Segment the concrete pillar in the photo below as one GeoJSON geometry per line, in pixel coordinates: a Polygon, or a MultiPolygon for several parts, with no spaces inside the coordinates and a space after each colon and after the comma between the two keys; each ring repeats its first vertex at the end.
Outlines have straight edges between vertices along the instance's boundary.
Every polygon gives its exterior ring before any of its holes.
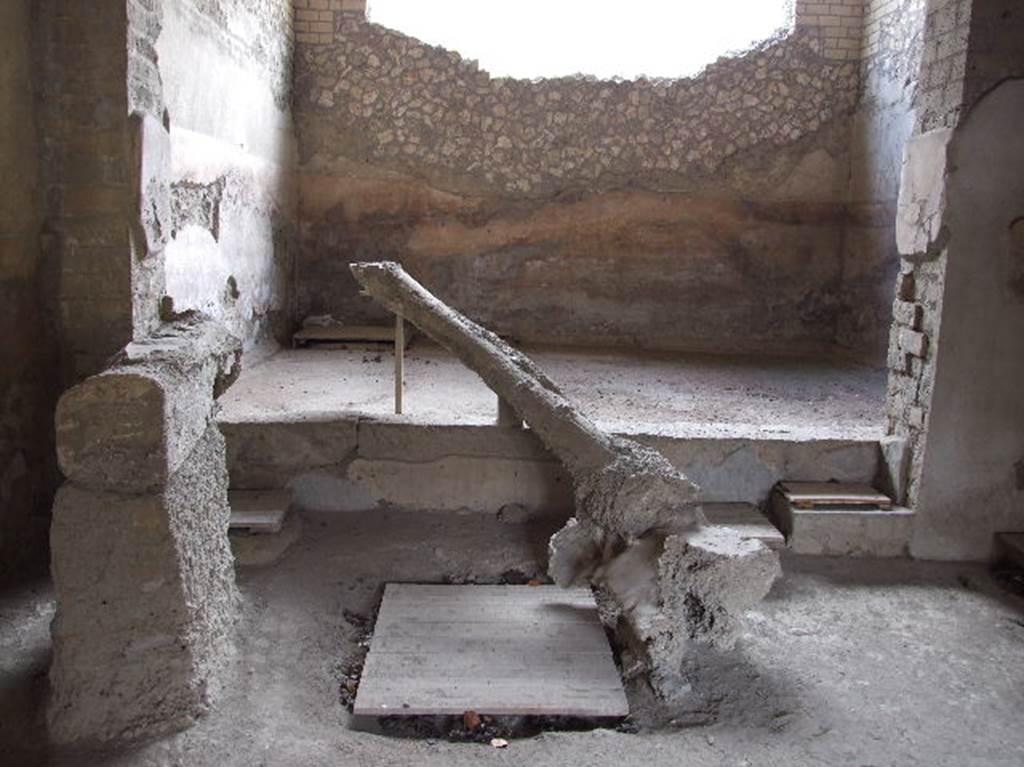
{"type": "Polygon", "coordinates": [[[240,351],[239,342],[213,322],[192,319],[161,327],[151,339],[129,345],[109,369],[64,393],[57,410],[58,458],[68,480],[57,495],[51,532],[51,563],[58,609],[52,626],[53,656],[48,724],[53,742],[105,742],[149,737],[185,727],[209,709],[219,690],[218,673],[230,653],[237,598],[227,531],[229,515],[224,441],[214,421],[215,395],[234,380],[240,351]]]}

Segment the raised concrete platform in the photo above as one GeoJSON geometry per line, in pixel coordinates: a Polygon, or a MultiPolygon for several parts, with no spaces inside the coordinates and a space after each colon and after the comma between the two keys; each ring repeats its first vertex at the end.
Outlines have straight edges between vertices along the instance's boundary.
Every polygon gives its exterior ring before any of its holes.
{"type": "MultiPolygon", "coordinates": [[[[221,402],[220,424],[226,440],[233,489],[294,488],[296,506],[313,510],[358,510],[382,506],[416,509],[495,511],[514,502],[533,510],[567,511],[572,505],[570,482],[564,471],[528,429],[496,425],[497,397],[473,374],[439,348],[419,344],[407,354],[406,416],[392,415],[391,356],[347,351],[298,350],[281,352],[243,374],[221,402]]],[[[654,446],[702,487],[702,501],[764,504],[779,480],[874,482],[883,468],[884,372],[856,365],[786,360],[759,360],[527,349],[540,365],[603,427],[654,446]]]]}
{"type": "Polygon", "coordinates": [[[460,715],[470,711],[486,715],[536,715],[598,717],[625,717],[630,711],[591,590],[545,586],[415,585],[387,584],[352,713],[371,716],[460,715]]]}

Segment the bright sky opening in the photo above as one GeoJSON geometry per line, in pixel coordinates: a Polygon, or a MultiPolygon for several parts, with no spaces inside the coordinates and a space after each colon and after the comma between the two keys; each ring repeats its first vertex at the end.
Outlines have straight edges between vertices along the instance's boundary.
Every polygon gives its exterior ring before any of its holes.
{"type": "Polygon", "coordinates": [[[676,78],[694,75],[718,57],[743,50],[790,26],[791,17],[788,0],[540,0],[369,0],[369,20],[479,61],[481,67],[497,77],[533,78],[585,74],[605,79],[615,77],[634,79],[638,77],[676,78]]]}

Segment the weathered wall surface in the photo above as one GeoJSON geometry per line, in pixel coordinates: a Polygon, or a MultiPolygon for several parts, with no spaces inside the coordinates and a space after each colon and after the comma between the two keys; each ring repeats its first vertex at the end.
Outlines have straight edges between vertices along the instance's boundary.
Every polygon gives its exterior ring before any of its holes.
{"type": "MultiPolygon", "coordinates": [[[[673,81],[600,82],[579,77],[530,82],[491,78],[472,62],[362,20],[356,15],[308,10],[297,4],[296,115],[300,138],[301,246],[297,275],[297,315],[328,313],[351,320],[375,313],[372,303],[358,297],[346,267],[350,260],[380,258],[397,259],[444,298],[493,329],[529,341],[636,344],[672,348],[809,351],[827,348],[835,341],[840,317],[857,305],[880,266],[844,263],[849,123],[858,89],[859,2],[841,38],[825,37],[824,26],[801,26],[795,34],[733,59],[719,61],[696,78],[673,81]]],[[[860,348],[887,324],[887,306],[846,334],[860,348]]]]}
{"type": "Polygon", "coordinates": [[[862,345],[876,357],[886,354],[889,332],[888,323],[878,323],[878,317],[889,317],[899,263],[896,250],[894,224],[904,146],[913,129],[924,16],[924,0],[869,0],[865,5],[861,57],[861,98],[851,124],[849,199],[850,216],[844,243],[847,285],[856,285],[859,301],[851,302],[839,322],[836,342],[853,350],[862,345]]]}
{"type": "Polygon", "coordinates": [[[896,220],[897,247],[902,257],[893,307],[894,322],[889,342],[888,408],[891,432],[908,440],[911,458],[907,484],[908,503],[916,508],[927,421],[934,379],[934,365],[946,266],[945,249],[937,230],[931,231],[936,202],[944,189],[945,145],[949,140],[948,131],[955,127],[962,107],[972,4],[970,0],[926,0],[920,35],[920,61],[913,93],[914,125],[906,144],[905,161],[901,171],[898,214],[896,220]]]}
{"type": "Polygon", "coordinates": [[[1004,82],[981,99],[968,114],[948,147],[942,229],[946,232],[944,288],[927,434],[921,461],[918,509],[921,519],[914,540],[913,553],[926,558],[985,558],[990,555],[994,531],[1024,531],[1024,395],[1020,383],[1024,375],[1024,284],[1020,279],[1024,257],[1019,230],[1024,208],[1024,78],[1004,82]]]}
{"type": "Polygon", "coordinates": [[[907,438],[910,446],[909,499],[917,511],[913,552],[917,556],[955,559],[988,557],[993,531],[1021,528],[1021,397],[1011,381],[1019,376],[1021,318],[1015,296],[1014,222],[1021,215],[1019,182],[1024,166],[1018,133],[1021,111],[1019,84],[1012,80],[992,90],[1002,79],[1024,77],[1024,51],[1018,46],[1024,20],[1017,4],[990,0],[936,0],[926,6],[915,132],[909,142],[901,182],[896,237],[903,261],[890,346],[889,412],[892,431],[907,438]]]}
{"type": "Polygon", "coordinates": [[[123,0],[100,0],[90,4],[86,14],[77,0],[42,0],[37,4],[39,61],[37,76],[41,108],[39,118],[44,208],[44,247],[47,260],[55,265],[54,296],[59,318],[65,386],[101,369],[107,358],[130,341],[135,332],[130,227],[132,159],[126,79],[128,70],[126,38],[128,4],[123,0]]]}
{"type": "MultiPolygon", "coordinates": [[[[1014,200],[1014,181],[1000,175],[1008,172],[1019,178],[1023,167],[1015,134],[1020,117],[1019,88],[1011,82],[992,90],[1001,80],[1024,77],[1024,52],[1018,43],[1024,31],[1024,15],[1016,3],[991,0],[956,3],[958,25],[953,31],[944,28],[941,14],[928,17],[935,42],[925,60],[932,78],[946,87],[935,87],[921,116],[922,135],[912,143],[910,180],[917,182],[901,202],[905,271],[921,307],[919,324],[928,348],[920,361],[908,357],[907,375],[890,377],[890,410],[895,430],[910,434],[915,450],[910,480],[920,514],[914,550],[918,555],[946,558],[985,558],[990,552],[992,533],[999,529],[1020,529],[1019,448],[1013,435],[1021,426],[1019,394],[1003,392],[1003,375],[1018,375],[1012,368],[1020,356],[1010,329],[1021,322],[1014,309],[1014,220],[1019,214],[1020,191],[1014,200]],[[971,358],[972,348],[985,355],[984,359],[971,358]],[[920,191],[931,179],[931,196],[920,191]]],[[[896,329],[891,349],[899,350],[898,336],[906,330],[896,329]]]]}
{"type": "Polygon", "coordinates": [[[45,310],[49,274],[41,248],[41,209],[39,147],[34,109],[31,1],[15,0],[0,4],[0,177],[5,181],[0,191],[0,329],[0,495],[0,580],[19,574],[25,567],[43,562],[50,502],[56,478],[52,434],[52,410],[56,397],[59,368],[53,323],[45,310]]]}
{"type": "Polygon", "coordinates": [[[289,308],[297,198],[294,186],[294,142],[289,100],[292,55],[291,8],[289,0],[161,0],[159,26],[150,41],[156,56],[156,70],[161,90],[159,104],[169,114],[170,138],[171,230],[165,254],[166,291],[174,300],[175,310],[198,309],[222,321],[249,346],[273,335],[283,335],[289,308]]]}

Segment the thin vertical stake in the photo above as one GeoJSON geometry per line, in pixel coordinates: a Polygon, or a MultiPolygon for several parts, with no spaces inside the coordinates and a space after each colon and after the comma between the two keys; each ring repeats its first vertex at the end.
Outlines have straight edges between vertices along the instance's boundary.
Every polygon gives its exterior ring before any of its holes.
{"type": "Polygon", "coordinates": [[[404,319],[402,313],[397,313],[395,320],[395,414],[401,415],[403,411],[404,377],[404,350],[405,346],[404,331],[404,319]]]}

